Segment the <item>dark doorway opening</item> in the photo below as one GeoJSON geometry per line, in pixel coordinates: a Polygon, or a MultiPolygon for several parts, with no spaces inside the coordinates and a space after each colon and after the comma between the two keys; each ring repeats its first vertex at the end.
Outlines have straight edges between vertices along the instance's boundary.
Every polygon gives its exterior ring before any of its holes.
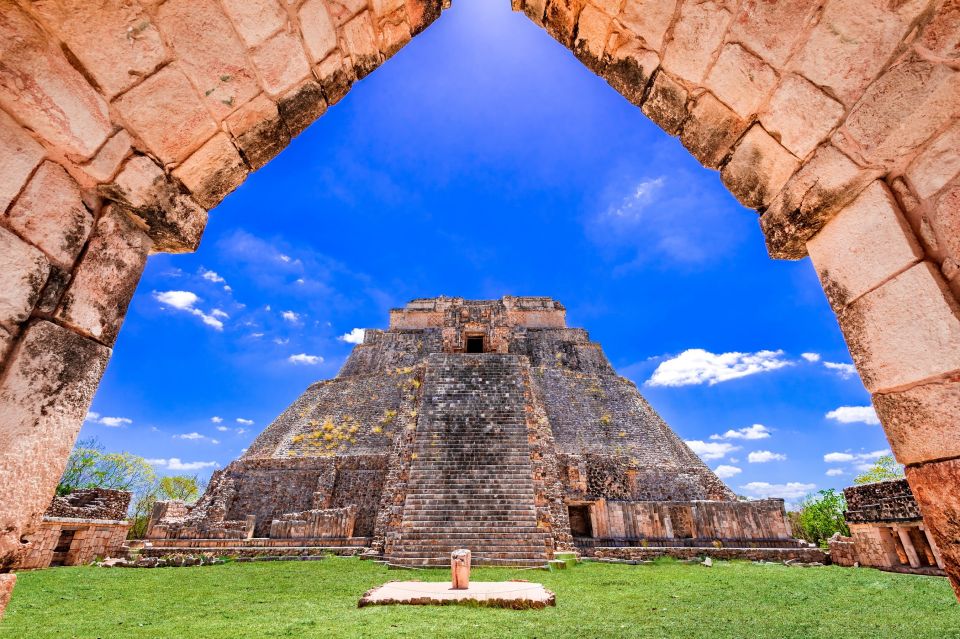
{"type": "Polygon", "coordinates": [[[484,340],[483,336],[467,336],[466,341],[466,353],[484,353],[484,340]]]}
{"type": "Polygon", "coordinates": [[[571,530],[571,534],[575,537],[592,537],[592,529],[589,509],[589,505],[570,505],[568,508],[569,521],[571,530]]]}
{"type": "Polygon", "coordinates": [[[50,566],[62,566],[66,564],[68,556],[75,534],[76,530],[61,530],[57,543],[54,549],[53,555],[50,566]]]}

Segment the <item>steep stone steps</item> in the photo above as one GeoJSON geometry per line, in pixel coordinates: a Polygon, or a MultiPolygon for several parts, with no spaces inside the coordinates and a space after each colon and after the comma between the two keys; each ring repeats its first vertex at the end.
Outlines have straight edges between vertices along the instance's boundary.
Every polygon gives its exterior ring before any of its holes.
{"type": "Polygon", "coordinates": [[[393,541],[386,558],[390,564],[417,566],[449,566],[449,552],[459,548],[470,548],[474,565],[545,566],[547,535],[538,529],[525,411],[523,374],[518,356],[502,354],[432,354],[427,361],[423,392],[424,401],[418,421],[399,537],[393,541]]]}

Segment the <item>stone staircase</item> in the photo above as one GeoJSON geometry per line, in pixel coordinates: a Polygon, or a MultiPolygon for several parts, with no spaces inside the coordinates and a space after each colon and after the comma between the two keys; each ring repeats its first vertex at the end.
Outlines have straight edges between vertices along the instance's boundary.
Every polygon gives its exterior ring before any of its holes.
{"type": "Polygon", "coordinates": [[[424,384],[423,403],[418,420],[400,534],[386,554],[388,563],[409,566],[449,566],[450,551],[460,548],[471,549],[473,565],[540,566],[547,565],[546,534],[538,529],[526,422],[521,361],[513,354],[432,354],[428,358],[424,384]]]}

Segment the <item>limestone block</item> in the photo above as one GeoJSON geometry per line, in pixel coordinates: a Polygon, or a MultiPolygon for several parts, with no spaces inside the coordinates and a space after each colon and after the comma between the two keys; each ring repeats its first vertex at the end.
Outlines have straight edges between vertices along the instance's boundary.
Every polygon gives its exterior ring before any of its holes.
{"type": "Polygon", "coordinates": [[[112,345],[118,333],[130,301],[138,283],[152,245],[147,235],[116,205],[109,207],[97,223],[96,230],[55,315],[59,321],[107,345],[112,345]]]}
{"type": "Polygon", "coordinates": [[[335,26],[339,27],[345,24],[352,18],[367,7],[367,0],[329,0],[328,5],[331,16],[334,21],[335,26]]]}
{"type": "Polygon", "coordinates": [[[92,156],[112,132],[107,105],[80,73],[72,67],[60,49],[47,40],[46,36],[20,9],[14,0],[0,0],[0,59],[3,63],[0,73],[0,105],[37,134],[75,159],[86,159],[92,156]]]}
{"type": "Polygon", "coordinates": [[[716,52],[722,43],[725,32],[732,16],[731,9],[733,3],[718,0],[703,2],[686,2],[682,5],[678,20],[674,25],[666,44],[663,62],[664,68],[675,76],[696,84],[700,83],[714,59],[716,52]]]}
{"type": "Polygon", "coordinates": [[[938,246],[945,256],[960,262],[960,180],[955,180],[953,184],[949,187],[938,197],[932,223],[938,246]]]}
{"type": "Polygon", "coordinates": [[[121,118],[127,124],[127,128],[143,141],[151,152],[166,163],[181,161],[217,131],[216,125],[186,77],[175,65],[169,65],[141,84],[127,92],[114,103],[121,118]]]}
{"type": "Polygon", "coordinates": [[[854,145],[858,153],[869,162],[888,166],[914,151],[928,138],[960,115],[960,73],[944,65],[931,63],[917,56],[912,56],[888,69],[886,73],[869,87],[847,118],[839,133],[846,143],[854,145]]]}
{"type": "Polygon", "coordinates": [[[149,158],[137,155],[129,160],[113,183],[100,189],[100,195],[123,204],[126,213],[135,217],[151,239],[153,252],[193,252],[199,244],[207,219],[207,212],[189,197],[181,193],[177,185],[149,158]]]}
{"type": "Polygon", "coordinates": [[[589,68],[595,71],[599,71],[612,21],[608,14],[588,4],[580,14],[576,38],[573,49],[578,58],[589,68]]]}
{"type": "Polygon", "coordinates": [[[548,0],[544,17],[546,31],[559,42],[569,48],[571,44],[579,14],[585,4],[584,0],[548,0]]]}
{"type": "Polygon", "coordinates": [[[39,0],[31,5],[47,25],[66,45],[108,99],[114,97],[154,71],[168,58],[159,32],[149,16],[138,3],[120,0],[105,0],[98,2],[83,0],[39,0]]]}
{"type": "Polygon", "coordinates": [[[761,218],[761,224],[771,256],[778,259],[801,259],[806,253],[805,242],[819,231],[829,218],[855,198],[866,186],[880,175],[880,171],[862,169],[833,146],[822,146],[791,178],[775,198],[761,218]]]}
{"type": "Polygon", "coordinates": [[[384,59],[388,59],[394,55],[411,40],[411,35],[409,26],[406,21],[404,10],[401,9],[396,11],[392,14],[381,19],[379,26],[379,47],[384,59]]]}
{"type": "Polygon", "coordinates": [[[923,252],[912,231],[900,214],[893,196],[882,181],[877,180],[865,189],[855,200],[836,215],[806,245],[827,297],[835,310],[840,310],[896,273],[923,259],[923,252]]]}
{"type": "Polygon", "coordinates": [[[751,49],[776,68],[782,67],[801,33],[817,8],[817,4],[804,0],[780,0],[773,2],[762,0],[746,0],[743,4],[730,26],[729,40],[749,44],[751,49]]]}
{"type": "Polygon", "coordinates": [[[258,169],[283,150],[289,142],[289,136],[282,122],[276,104],[264,95],[260,95],[229,116],[226,122],[229,131],[238,147],[252,169],[258,169]]]}
{"type": "Polygon", "coordinates": [[[12,596],[13,589],[16,581],[16,575],[11,573],[4,574],[0,574],[0,621],[2,619],[4,612],[12,596]]]}
{"type": "Polygon", "coordinates": [[[907,177],[920,198],[927,198],[932,196],[948,182],[960,173],[960,155],[957,151],[960,147],[960,122],[957,122],[927,145],[918,157],[911,163],[906,172],[907,177]]]}
{"type": "Polygon", "coordinates": [[[741,117],[748,118],[755,113],[775,86],[777,79],[776,74],[772,68],[737,44],[728,44],[722,50],[716,62],[706,78],[705,85],[715,96],[728,105],[741,117]]]}
{"type": "Polygon", "coordinates": [[[643,113],[670,135],[677,135],[681,125],[686,117],[686,103],[688,95],[684,87],[662,71],[658,71],[654,79],[649,93],[641,108],[643,113]]]}
{"type": "Polygon", "coordinates": [[[766,205],[779,191],[799,166],[798,160],[771,137],[758,123],[752,127],[743,137],[730,159],[721,172],[722,181],[741,203],[752,208],[760,208],[766,205]]]}
{"type": "Polygon", "coordinates": [[[81,201],[79,186],[60,165],[47,161],[40,166],[22,194],[10,211],[7,220],[11,228],[34,245],[44,251],[52,262],[64,268],[70,268],[84,245],[93,225],[92,217],[81,201]]]}
{"type": "Polygon", "coordinates": [[[924,28],[920,36],[919,44],[935,56],[951,59],[960,58],[960,0],[946,0],[938,9],[924,28]]]}
{"type": "Polygon", "coordinates": [[[819,21],[812,31],[806,43],[794,57],[789,67],[819,86],[829,88],[833,94],[848,106],[852,105],[886,64],[907,32],[910,24],[927,3],[922,0],[910,0],[892,5],[882,0],[833,0],[825,5],[819,21]]]}
{"type": "Polygon", "coordinates": [[[873,395],[873,402],[897,460],[906,465],[919,463],[931,460],[960,457],[960,421],[956,417],[960,412],[960,372],[941,380],[893,393],[881,393],[873,395]]]}
{"type": "Polygon", "coordinates": [[[928,262],[921,262],[858,299],[838,313],[838,319],[852,356],[865,386],[872,392],[883,392],[960,369],[960,309],[936,268],[928,262]]]}
{"type": "Polygon", "coordinates": [[[223,7],[240,36],[247,47],[255,47],[260,44],[283,27],[286,22],[286,17],[282,8],[276,0],[223,0],[223,7]]]}
{"type": "Polygon", "coordinates": [[[361,79],[370,73],[380,64],[381,60],[378,43],[369,12],[363,12],[344,25],[341,32],[343,54],[350,56],[357,78],[361,79]]]}
{"type": "Polygon", "coordinates": [[[733,144],[746,128],[746,123],[710,93],[706,92],[698,97],[696,101],[689,109],[689,117],[685,122],[680,137],[681,142],[702,164],[710,168],[718,168],[733,144]]]}
{"type": "Polygon", "coordinates": [[[41,251],[23,241],[14,234],[0,226],[0,322],[11,330],[27,319],[38,300],[49,271],[49,264],[41,251]]]}
{"type": "Polygon", "coordinates": [[[452,589],[457,590],[464,590],[469,588],[469,583],[471,563],[471,551],[467,549],[452,550],[451,557],[451,573],[452,589]]]}
{"type": "MultiPolygon", "coordinates": [[[[417,35],[439,17],[443,8],[444,0],[405,0],[407,20],[410,27],[412,35],[417,35]]],[[[538,17],[536,21],[538,24],[542,21],[538,17]]],[[[539,16],[543,16],[543,10],[541,9],[539,16]]],[[[542,3],[544,0],[538,0],[542,3]]]]}
{"type": "MultiPolygon", "coordinates": [[[[664,37],[673,17],[676,6],[676,0],[629,0],[625,4],[618,20],[635,35],[642,40],[648,49],[659,52],[662,48],[664,37]]],[[[615,16],[617,12],[610,12],[611,7],[607,7],[607,13],[615,16]]]]}
{"type": "Polygon", "coordinates": [[[323,60],[337,47],[337,38],[336,29],[327,9],[327,3],[323,0],[309,0],[301,6],[298,14],[303,41],[309,54],[313,61],[318,62],[323,60]]]}
{"type": "Polygon", "coordinates": [[[261,76],[264,88],[272,95],[278,95],[291,88],[310,74],[310,66],[298,37],[283,29],[253,51],[251,55],[255,65],[261,76]]]}
{"type": "Polygon", "coordinates": [[[840,120],[844,112],[843,106],[828,96],[812,84],[800,76],[789,74],[784,77],[772,97],[764,113],[760,116],[760,120],[766,130],[775,136],[779,136],[781,144],[799,158],[805,158],[825,139],[840,120]]]}
{"type": "Polygon", "coordinates": [[[44,156],[44,150],[30,135],[26,130],[22,128],[4,112],[0,109],[0,213],[6,210],[25,184],[34,168],[40,163],[44,156]]]}
{"type": "Polygon", "coordinates": [[[37,525],[53,494],[110,354],[110,349],[47,321],[35,320],[26,329],[21,339],[10,356],[6,375],[0,383],[0,404],[5,408],[0,414],[0,547],[0,566],[8,566],[20,553],[20,537],[33,525],[37,525]]]}
{"type": "Polygon", "coordinates": [[[320,84],[324,96],[328,105],[336,104],[340,100],[348,93],[356,78],[353,67],[345,62],[338,53],[334,52],[314,68],[314,73],[320,84]]]}
{"type": "Polygon", "coordinates": [[[210,209],[217,205],[224,197],[242,183],[247,174],[247,167],[229,138],[225,133],[218,133],[172,172],[190,191],[195,201],[205,208],[210,209]]]}
{"type": "Polygon", "coordinates": [[[906,467],[906,474],[912,492],[921,510],[927,530],[931,532],[945,564],[945,568],[956,595],[960,598],[960,491],[944,489],[960,485],[960,459],[952,459],[906,467]]]}
{"type": "Polygon", "coordinates": [[[617,42],[605,58],[602,75],[612,87],[637,106],[642,106],[644,92],[651,76],[659,66],[659,58],[656,53],[642,48],[642,44],[639,39],[631,38],[623,42],[617,42]]]}
{"type": "Polygon", "coordinates": [[[253,70],[248,66],[244,47],[235,33],[230,22],[215,0],[170,0],[159,7],[158,18],[161,31],[177,55],[178,64],[202,94],[206,107],[220,120],[261,91],[253,70]]]}
{"type": "Polygon", "coordinates": [[[121,130],[104,144],[93,159],[82,168],[95,183],[105,183],[115,176],[122,163],[130,154],[132,141],[130,136],[125,130],[121,130]]]}
{"type": "Polygon", "coordinates": [[[0,361],[4,361],[5,358],[10,349],[13,345],[15,337],[13,333],[2,326],[0,326],[0,361]]]}
{"type": "Polygon", "coordinates": [[[539,25],[543,26],[546,8],[547,0],[522,0],[524,13],[534,22],[539,25]]]}
{"type": "Polygon", "coordinates": [[[298,135],[317,119],[325,113],[327,107],[323,91],[318,83],[308,80],[291,90],[278,100],[278,110],[282,120],[291,138],[298,135]]]}

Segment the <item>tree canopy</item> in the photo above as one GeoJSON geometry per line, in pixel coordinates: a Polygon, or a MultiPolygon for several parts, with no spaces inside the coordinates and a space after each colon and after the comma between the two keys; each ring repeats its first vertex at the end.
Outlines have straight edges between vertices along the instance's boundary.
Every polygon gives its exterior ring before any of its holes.
{"type": "Polygon", "coordinates": [[[874,464],[868,469],[855,477],[853,481],[855,485],[870,483],[887,480],[904,478],[905,475],[903,466],[897,463],[892,455],[885,455],[878,458],[874,464]]]}

